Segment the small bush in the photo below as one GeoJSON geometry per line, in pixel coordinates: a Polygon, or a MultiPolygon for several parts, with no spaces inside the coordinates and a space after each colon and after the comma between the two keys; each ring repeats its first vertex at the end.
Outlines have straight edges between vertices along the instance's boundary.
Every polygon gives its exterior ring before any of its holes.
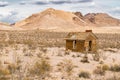
{"type": "Polygon", "coordinates": [[[65,55],[70,55],[71,50],[70,52],[70,50],[66,50],[65,53],[65,55]]]}
{"type": "Polygon", "coordinates": [[[85,63],[89,63],[87,55],[86,55],[82,58],[81,62],[85,63]]]}
{"type": "Polygon", "coordinates": [[[22,80],[31,80],[27,77],[26,77],[22,80]]]}
{"type": "Polygon", "coordinates": [[[90,78],[90,76],[91,76],[89,72],[85,71],[81,71],[79,74],[80,79],[81,77],[86,78],[90,78]]]}
{"type": "Polygon", "coordinates": [[[120,72],[120,65],[116,64],[115,64],[111,66],[110,69],[112,71],[116,72],[120,72]]]}
{"type": "Polygon", "coordinates": [[[100,64],[104,64],[104,61],[101,60],[99,63],[100,64]]]}
{"type": "Polygon", "coordinates": [[[103,70],[101,66],[97,66],[97,67],[93,72],[94,74],[101,75],[105,75],[105,70],[103,70]]]}
{"type": "Polygon", "coordinates": [[[78,53],[77,57],[81,57],[78,53]]]}
{"type": "Polygon", "coordinates": [[[17,68],[18,67],[14,64],[9,64],[8,67],[7,67],[11,74],[14,73],[15,73],[15,72],[17,68]]]}
{"type": "Polygon", "coordinates": [[[77,56],[73,55],[71,56],[74,58],[77,56]]]}
{"type": "Polygon", "coordinates": [[[109,70],[109,66],[107,64],[103,64],[105,65],[102,65],[102,70],[104,71],[109,70]]]}
{"type": "Polygon", "coordinates": [[[108,80],[120,80],[120,77],[118,76],[112,76],[112,77],[105,79],[108,80]]]}
{"type": "Polygon", "coordinates": [[[36,62],[32,69],[31,68],[30,72],[31,75],[40,76],[42,78],[44,78],[48,76],[51,70],[51,66],[47,60],[43,59],[40,61],[36,62]]]}
{"type": "Polygon", "coordinates": [[[93,54],[93,58],[95,61],[99,61],[100,60],[100,56],[97,52],[94,56],[93,54]]]}
{"type": "Polygon", "coordinates": [[[0,76],[9,75],[10,73],[8,69],[0,69],[0,76]]]}
{"type": "Polygon", "coordinates": [[[75,65],[74,66],[73,62],[70,61],[72,60],[64,60],[57,65],[60,72],[61,71],[65,77],[66,75],[67,77],[72,75],[73,74],[75,65]]]}

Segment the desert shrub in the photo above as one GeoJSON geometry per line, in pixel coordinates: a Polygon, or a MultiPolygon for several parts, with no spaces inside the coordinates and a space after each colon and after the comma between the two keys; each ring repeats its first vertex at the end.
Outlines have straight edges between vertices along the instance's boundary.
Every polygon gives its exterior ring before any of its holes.
{"type": "Polygon", "coordinates": [[[103,59],[104,60],[106,60],[108,57],[109,56],[104,53],[102,51],[100,54],[99,52],[99,57],[103,59]]]}
{"type": "Polygon", "coordinates": [[[73,55],[71,56],[74,58],[77,56],[73,55]]]}
{"type": "Polygon", "coordinates": [[[58,53],[57,56],[61,57],[64,56],[60,53],[58,53]]]}
{"type": "Polygon", "coordinates": [[[65,60],[67,59],[64,60],[57,65],[58,66],[58,70],[62,72],[64,77],[65,76],[68,78],[70,78],[72,75],[74,71],[74,68],[75,66],[71,60],[65,60]]]}
{"type": "Polygon", "coordinates": [[[9,70],[7,69],[0,69],[0,76],[3,75],[1,76],[6,75],[10,74],[9,70]]]}
{"type": "Polygon", "coordinates": [[[99,61],[100,57],[100,56],[97,52],[94,56],[93,54],[93,60],[98,61],[99,61]]]}
{"type": "Polygon", "coordinates": [[[10,74],[10,73],[8,69],[5,69],[1,68],[0,71],[0,80],[10,80],[9,77],[6,76],[10,74]]]}
{"type": "Polygon", "coordinates": [[[115,64],[110,67],[110,71],[119,72],[120,72],[120,65],[116,64],[115,64]]]}
{"type": "Polygon", "coordinates": [[[71,50],[70,52],[70,50],[66,50],[65,53],[65,55],[70,55],[71,50]]]}
{"type": "Polygon", "coordinates": [[[109,66],[107,64],[103,64],[102,67],[103,72],[104,71],[109,70],[109,66]]]}
{"type": "Polygon", "coordinates": [[[4,47],[4,45],[0,43],[0,49],[2,50],[4,47]]]}
{"type": "Polygon", "coordinates": [[[33,56],[33,55],[30,51],[29,53],[25,53],[24,56],[28,56],[29,57],[33,56]]]}
{"type": "Polygon", "coordinates": [[[104,61],[101,60],[99,63],[100,64],[104,64],[104,61]]]}
{"type": "Polygon", "coordinates": [[[41,48],[41,51],[44,53],[48,52],[47,51],[47,49],[45,48],[41,48]]]}
{"type": "Polygon", "coordinates": [[[26,77],[22,80],[31,80],[27,77],[26,77]]]}
{"type": "Polygon", "coordinates": [[[79,55],[78,53],[77,57],[81,57],[80,53],[79,55]]]}
{"type": "Polygon", "coordinates": [[[25,48],[23,48],[23,53],[26,53],[27,51],[27,49],[25,48]]]}
{"type": "Polygon", "coordinates": [[[114,53],[116,53],[118,51],[111,48],[105,48],[104,51],[108,51],[114,53]]]}
{"type": "Polygon", "coordinates": [[[85,54],[86,55],[82,58],[81,62],[85,63],[89,63],[88,58],[89,57],[85,54]]]}
{"type": "Polygon", "coordinates": [[[91,74],[89,72],[85,71],[82,71],[78,74],[81,79],[81,77],[86,78],[90,78],[91,74]]]}
{"type": "Polygon", "coordinates": [[[97,66],[97,67],[93,72],[94,74],[101,75],[105,75],[105,70],[103,70],[101,66],[97,66]]]}
{"type": "Polygon", "coordinates": [[[118,76],[113,76],[106,79],[107,80],[120,80],[120,77],[118,76]]]}
{"type": "Polygon", "coordinates": [[[49,74],[51,70],[51,66],[49,62],[47,60],[43,59],[41,61],[37,61],[34,65],[30,71],[30,75],[34,75],[35,77],[35,75],[41,78],[45,78],[45,77],[49,76],[49,74]]]}
{"type": "Polygon", "coordinates": [[[9,64],[8,67],[7,67],[11,74],[14,73],[15,73],[15,72],[17,68],[18,67],[14,64],[9,64]]]}
{"type": "Polygon", "coordinates": [[[40,51],[37,55],[38,58],[41,58],[42,57],[42,53],[40,51]]]}
{"type": "Polygon", "coordinates": [[[10,77],[1,77],[0,80],[10,80],[10,77]]]}

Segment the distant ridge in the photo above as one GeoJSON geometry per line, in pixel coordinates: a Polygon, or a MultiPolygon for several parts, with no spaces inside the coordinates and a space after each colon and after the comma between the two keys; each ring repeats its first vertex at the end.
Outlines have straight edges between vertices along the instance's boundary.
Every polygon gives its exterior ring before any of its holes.
{"type": "Polygon", "coordinates": [[[89,13],[85,15],[84,18],[84,19],[89,21],[97,26],[120,26],[120,20],[112,17],[105,13],[89,13]]]}
{"type": "Polygon", "coordinates": [[[37,29],[35,28],[42,29],[56,30],[60,29],[58,30],[63,30],[68,29],[68,30],[70,29],[77,28],[79,23],[82,27],[83,26],[87,24],[81,19],[77,16],[71,12],[67,12],[60,10],[56,10],[52,8],[48,8],[50,9],[45,10],[42,12],[35,14],[32,15],[24,20],[23,20],[14,24],[16,25],[14,26],[19,27],[25,29],[37,29]]]}
{"type": "MultiPolygon", "coordinates": [[[[33,14],[27,18],[21,21],[19,21],[11,25],[13,29],[29,30],[40,29],[40,30],[55,31],[77,31],[84,27],[102,27],[104,26],[109,27],[107,26],[111,27],[116,26],[120,26],[120,20],[112,17],[105,13],[89,13],[85,15],[84,15],[80,12],[69,12],[61,10],[57,10],[52,8],[49,8],[41,12],[34,14],[33,14]]],[[[5,25],[6,27],[6,24],[2,24],[2,26],[5,25]]],[[[0,24],[1,26],[1,22],[0,24]]],[[[10,26],[9,24],[8,26],[10,26]]]]}

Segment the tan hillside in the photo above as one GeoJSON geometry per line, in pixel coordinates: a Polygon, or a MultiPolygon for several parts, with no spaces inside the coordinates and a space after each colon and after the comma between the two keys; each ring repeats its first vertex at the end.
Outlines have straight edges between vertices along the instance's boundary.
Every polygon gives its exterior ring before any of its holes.
{"type": "Polygon", "coordinates": [[[85,21],[90,22],[94,24],[96,25],[94,26],[120,26],[120,20],[112,17],[105,13],[89,13],[85,15],[84,18],[85,21]]]}
{"type": "Polygon", "coordinates": [[[0,22],[0,30],[24,30],[21,28],[14,27],[8,23],[0,22]]]}
{"type": "Polygon", "coordinates": [[[67,30],[71,29],[71,31],[74,27],[74,29],[77,28],[78,28],[79,23],[82,27],[83,26],[87,24],[81,19],[75,15],[71,12],[66,12],[61,10],[57,10],[50,8],[40,13],[34,14],[26,19],[22,21],[15,23],[15,26],[18,27],[25,29],[39,29],[37,28],[41,29],[56,30],[62,30],[60,31],[67,29],[67,30]]]}
{"type": "Polygon", "coordinates": [[[10,24],[2,22],[0,22],[0,26],[4,26],[3,25],[5,26],[9,26],[10,24]]]}
{"type": "Polygon", "coordinates": [[[43,30],[52,31],[59,31],[59,32],[63,31],[67,32],[74,31],[83,31],[87,29],[91,29],[95,32],[102,32],[100,33],[107,32],[111,32],[111,27],[113,32],[119,32],[120,30],[119,25],[120,27],[120,20],[112,17],[107,14],[103,13],[89,13],[85,15],[81,15],[83,14],[79,12],[69,12],[60,10],[52,9],[54,8],[50,8],[48,9],[47,9],[41,12],[34,14],[27,18],[21,21],[17,22],[12,26],[15,28],[20,28],[24,30],[30,30],[39,29],[45,31],[43,30]],[[109,26],[109,28],[105,28],[107,27],[109,26]],[[101,27],[98,27],[99,26],[101,27]]]}
{"type": "Polygon", "coordinates": [[[0,22],[0,30],[12,30],[17,29],[11,26],[9,25],[11,24],[0,22]]]}

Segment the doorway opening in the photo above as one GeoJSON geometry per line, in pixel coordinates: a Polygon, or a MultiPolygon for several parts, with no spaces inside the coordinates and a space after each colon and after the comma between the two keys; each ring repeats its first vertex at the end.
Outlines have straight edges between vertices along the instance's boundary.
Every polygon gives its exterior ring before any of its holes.
{"type": "Polygon", "coordinates": [[[91,49],[92,47],[92,41],[89,41],[89,51],[93,50],[91,49]]]}
{"type": "Polygon", "coordinates": [[[73,43],[73,49],[76,49],[76,40],[74,40],[73,43]]]}

